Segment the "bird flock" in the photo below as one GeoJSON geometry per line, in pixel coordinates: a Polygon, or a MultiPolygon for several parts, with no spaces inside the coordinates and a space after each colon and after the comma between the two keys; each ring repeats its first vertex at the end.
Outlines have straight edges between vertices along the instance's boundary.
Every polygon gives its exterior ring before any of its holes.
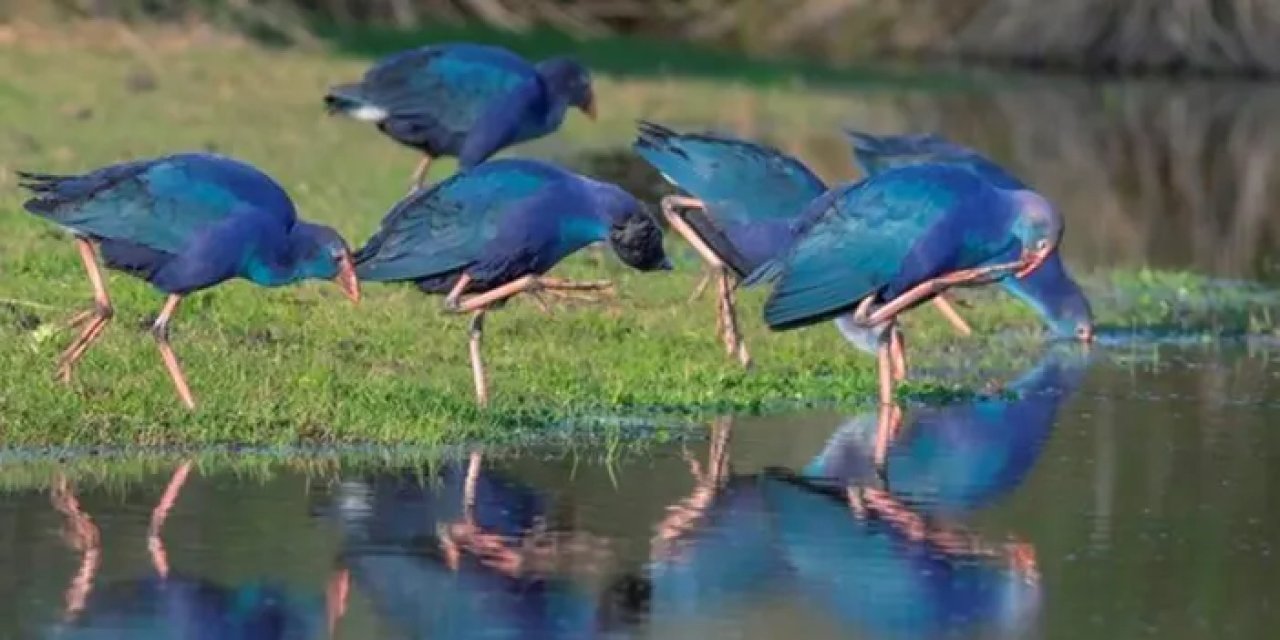
{"type": "MultiPolygon", "coordinates": [[[[184,153],[116,164],[76,176],[20,172],[22,186],[32,193],[24,208],[70,231],[92,286],[94,306],[70,319],[80,333],[59,358],[57,376],[70,382],[76,364],[103,334],[114,312],[99,264],[143,279],[167,296],[151,330],[182,404],[193,410],[196,402],[167,335],[171,319],[185,296],[238,277],[269,288],[311,279],[334,280],[354,303],[360,300],[360,282],[410,282],[425,293],[442,295],[446,312],[470,314],[469,345],[477,402],[488,402],[488,385],[480,349],[486,313],[518,294],[593,298],[613,292],[609,281],[571,281],[545,275],[562,259],[589,245],[606,242],[622,262],[639,271],[670,270],[658,217],[626,190],[539,159],[492,156],[508,147],[558,130],[571,106],[594,118],[596,103],[588,69],[565,56],[533,64],[503,48],[459,43],[427,46],[390,56],[374,65],[360,81],[331,88],[323,100],[328,112],[370,122],[391,139],[422,152],[407,195],[386,214],[376,232],[356,251],[333,229],[301,220],[286,190],[265,173],[239,160],[207,153],[184,153]],[[432,186],[424,182],[433,158],[457,157],[459,172],[432,186]]],[[[852,344],[878,356],[881,404],[891,404],[894,384],[907,374],[906,346],[898,317],[929,301],[965,336],[971,329],[945,298],[950,288],[998,284],[1032,306],[1055,338],[1092,340],[1093,324],[1089,303],[1059,258],[1064,221],[1050,202],[981,154],[935,134],[883,136],[846,131],[862,180],[829,187],[799,160],[766,145],[723,135],[677,132],[660,124],[641,121],[633,150],[683,193],[661,200],[662,218],[700,254],[708,271],[696,294],[714,280],[717,288],[717,330],[729,356],[749,367],[751,358],[738,326],[734,295],[738,286],[771,286],[763,317],[770,329],[787,330],[831,320],[852,344]]]]}

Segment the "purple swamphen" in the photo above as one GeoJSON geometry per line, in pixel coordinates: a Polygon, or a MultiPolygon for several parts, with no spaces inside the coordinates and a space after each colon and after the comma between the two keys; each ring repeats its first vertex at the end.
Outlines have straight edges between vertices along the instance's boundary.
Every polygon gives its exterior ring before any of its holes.
{"type": "Polygon", "coordinates": [[[560,127],[568,108],[577,107],[594,120],[596,111],[589,71],[574,59],[559,57],[533,64],[503,47],[458,43],[427,46],[394,54],[377,62],[359,82],[332,87],[324,99],[329,111],[372,122],[387,136],[425,154],[412,175],[411,189],[421,187],[432,159],[444,156],[458,157],[461,170],[473,167],[506,147],[550,134],[560,127]]]}
{"type": "Polygon", "coordinates": [[[94,291],[95,307],[72,318],[71,325],[85,327],[60,359],[58,375],[65,382],[70,380],[75,364],[101,335],[114,312],[95,254],[96,242],[106,266],[144,279],[168,296],[151,330],[182,402],[190,409],[196,405],[168,338],[169,321],[184,296],[239,276],[268,288],[310,279],[334,279],[354,302],[359,300],[359,289],[348,245],[332,228],[299,220],[289,196],[274,180],[250,165],[221,156],[193,152],[113,165],[81,175],[63,176],[21,173],[22,185],[35,195],[24,204],[26,210],[72,231],[94,291]]]}
{"type": "Polygon", "coordinates": [[[487,386],[480,350],[484,314],[492,305],[520,293],[608,290],[609,282],[572,282],[543,276],[563,258],[592,243],[607,240],[624,263],[641,271],[671,268],[662,246],[662,232],[641,203],[620,187],[588,178],[546,162],[524,159],[497,159],[459,173],[434,186],[409,195],[387,214],[378,230],[356,254],[356,272],[366,281],[410,281],[426,293],[445,294],[445,306],[448,311],[472,314],[469,346],[478,403],[487,403],[487,386]]]}
{"type": "Polygon", "coordinates": [[[857,329],[873,332],[879,359],[881,404],[892,403],[893,381],[906,377],[905,347],[896,323],[897,315],[953,287],[982,285],[1008,277],[1022,278],[1035,271],[1055,250],[1062,237],[1062,221],[1048,201],[1029,189],[1001,189],[965,168],[940,164],[923,164],[891,169],[860,182],[833,189],[810,204],[796,228],[798,239],[780,255],[754,271],[745,281],[748,285],[768,280],[774,283],[764,311],[765,321],[773,330],[786,330],[836,318],[857,329]]]}
{"type": "MultiPolygon", "coordinates": [[[[795,224],[809,203],[827,191],[826,185],[800,161],[776,149],[752,142],[713,134],[680,134],[655,123],[642,122],[634,146],[637,153],[661,172],[664,177],[691,196],[669,196],[663,199],[662,210],[672,229],[684,236],[716,273],[719,295],[717,323],[728,354],[747,366],[751,359],[737,327],[733,285],[729,273],[740,279],[765,262],[777,256],[795,240],[795,224]]],[[[963,336],[968,334],[970,329],[942,296],[933,298],[936,305],[963,336]]]]}
{"type": "MultiPolygon", "coordinates": [[[[879,136],[847,128],[845,132],[854,151],[855,161],[867,177],[890,168],[915,164],[932,163],[948,164],[965,167],[1002,189],[1017,190],[1030,188],[1000,166],[973,149],[954,143],[937,134],[879,136]]],[[[1065,268],[1059,251],[1055,250],[1038,269],[1023,278],[1004,278],[998,283],[1007,291],[1025,302],[1037,311],[1055,338],[1089,342],[1093,339],[1094,325],[1091,306],[1080,287],[1065,268]]]]}

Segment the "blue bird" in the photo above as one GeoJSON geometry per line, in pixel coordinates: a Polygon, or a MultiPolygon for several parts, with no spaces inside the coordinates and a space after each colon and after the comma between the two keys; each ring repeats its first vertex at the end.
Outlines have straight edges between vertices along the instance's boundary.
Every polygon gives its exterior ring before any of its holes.
{"type": "Polygon", "coordinates": [[[757,269],[745,282],[774,281],[764,312],[766,322],[773,330],[787,330],[838,317],[859,328],[875,332],[880,372],[880,402],[891,405],[893,381],[906,377],[905,349],[896,322],[897,315],[954,286],[976,286],[1011,276],[1021,278],[1038,268],[1056,248],[1062,233],[1061,220],[1047,200],[1030,190],[1002,190],[966,169],[947,165],[927,164],[891,169],[858,183],[836,188],[811,203],[797,225],[798,240],[780,256],[757,269]]]}
{"type": "Polygon", "coordinates": [[[102,560],[101,534],[90,515],[85,512],[66,477],[58,476],[52,491],[52,502],[65,518],[65,537],[81,554],[80,565],[65,594],[64,620],[49,629],[46,637],[82,640],[127,638],[131,639],[198,638],[238,640],[307,640],[325,637],[326,610],[332,603],[270,583],[259,581],[229,586],[171,570],[161,535],[164,523],[190,473],[193,464],[189,460],[178,467],[152,513],[148,529],[148,547],[153,575],[99,584],[97,573],[102,560]]]}
{"type": "Polygon", "coordinates": [[[893,494],[909,500],[927,512],[956,515],[982,508],[1010,493],[1025,481],[1052,434],[1058,412],[1082,383],[1088,360],[1075,350],[1051,348],[1031,370],[1007,387],[1008,395],[936,407],[911,408],[904,421],[902,411],[887,407],[851,418],[834,433],[822,451],[800,472],[806,478],[842,486],[873,484],[888,475],[893,494]],[[882,442],[880,425],[888,425],[882,442]]]}
{"type": "Polygon", "coordinates": [[[427,46],[394,54],[377,62],[359,82],[332,87],[325,98],[328,111],[375,123],[381,132],[398,142],[425,154],[413,173],[411,189],[421,187],[432,159],[444,156],[457,157],[462,171],[473,167],[504,148],[550,134],[559,128],[569,107],[577,107],[594,120],[597,114],[589,71],[572,58],[559,57],[532,64],[505,48],[458,43],[427,46]]]}
{"type": "Polygon", "coordinates": [[[344,482],[331,510],[343,529],[341,563],[350,574],[351,583],[370,599],[377,611],[407,638],[481,638],[508,637],[556,639],[597,637],[597,602],[590,592],[558,576],[546,575],[526,560],[551,546],[537,541],[548,514],[549,501],[540,493],[485,466],[478,455],[473,455],[469,464],[447,463],[426,479],[418,469],[402,475],[384,474],[365,480],[344,482]]]}
{"type": "MultiPolygon", "coordinates": [[[[894,136],[878,136],[846,128],[846,134],[854,150],[855,162],[867,177],[890,168],[926,163],[951,164],[968,168],[1001,189],[1017,190],[1030,188],[994,162],[972,149],[952,142],[935,133],[894,136]]],[[[1042,317],[1054,336],[1061,339],[1076,339],[1087,342],[1093,339],[1094,325],[1091,307],[1082,290],[1066,269],[1059,251],[1054,251],[1040,267],[1022,279],[1006,278],[1000,281],[1001,286],[1033,308],[1042,317]]]]}
{"type": "Polygon", "coordinates": [[[70,324],[86,326],[60,359],[59,377],[69,383],[74,365],[101,334],[114,313],[95,255],[95,242],[107,267],[144,279],[168,296],[151,330],[181,399],[189,409],[196,405],[168,339],[169,321],[183,297],[237,277],[271,288],[310,279],[334,279],[354,302],[359,300],[359,289],[348,245],[332,228],[300,221],[289,197],[275,181],[252,166],[223,156],[191,153],[113,165],[81,175],[61,176],[20,172],[23,186],[35,195],[23,205],[30,212],[68,229],[74,236],[94,291],[95,308],[75,316],[70,324]]]}
{"type": "Polygon", "coordinates": [[[851,627],[871,637],[902,638],[927,638],[957,635],[968,637],[1027,637],[1037,620],[1043,596],[1034,546],[1026,542],[991,543],[970,530],[922,516],[909,504],[884,490],[860,487],[832,487],[809,482],[783,471],[772,471],[762,487],[774,517],[776,542],[791,570],[798,595],[822,610],[841,627],[851,627]]]}
{"type": "Polygon", "coordinates": [[[478,402],[485,405],[488,395],[480,348],[484,314],[492,305],[520,293],[608,290],[609,282],[572,282],[543,276],[568,255],[595,242],[607,240],[623,262],[641,271],[671,268],[663,249],[661,230],[640,202],[617,186],[587,178],[546,162],[523,159],[496,159],[457,174],[432,187],[415,192],[396,205],[385,217],[380,228],[356,254],[356,272],[362,280],[389,282],[414,282],[424,293],[445,294],[445,308],[452,312],[471,313],[470,352],[478,402]]]}
{"type": "MultiPolygon", "coordinates": [[[[679,134],[659,124],[641,122],[634,150],[674,185],[691,196],[668,196],[662,200],[662,210],[672,229],[683,235],[715,273],[718,284],[718,325],[729,356],[738,358],[745,367],[750,365],[750,356],[738,329],[731,275],[741,279],[788,248],[795,240],[795,224],[809,203],[827,191],[827,186],[800,161],[774,148],[752,142],[712,134],[679,134]]],[[[942,296],[934,298],[937,305],[963,335],[970,331],[942,296]]]]}

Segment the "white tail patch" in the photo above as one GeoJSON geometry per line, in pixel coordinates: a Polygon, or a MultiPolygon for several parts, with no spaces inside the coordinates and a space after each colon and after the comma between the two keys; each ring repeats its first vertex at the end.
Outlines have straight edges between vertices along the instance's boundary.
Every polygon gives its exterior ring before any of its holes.
{"type": "Polygon", "coordinates": [[[857,323],[853,320],[854,310],[835,317],[834,323],[844,338],[851,344],[860,350],[873,355],[877,353],[879,343],[888,326],[887,322],[876,327],[869,327],[857,323]]]}
{"type": "Polygon", "coordinates": [[[371,105],[363,105],[347,111],[348,115],[356,120],[372,122],[380,122],[388,117],[389,113],[383,108],[371,105]]]}

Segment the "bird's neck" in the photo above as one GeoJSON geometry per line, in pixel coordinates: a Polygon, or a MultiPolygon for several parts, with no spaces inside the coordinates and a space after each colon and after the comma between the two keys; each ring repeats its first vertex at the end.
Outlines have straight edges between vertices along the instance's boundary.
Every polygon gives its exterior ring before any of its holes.
{"type": "Polygon", "coordinates": [[[242,264],[242,273],[245,278],[261,286],[270,287],[289,285],[308,278],[319,277],[321,268],[327,265],[319,264],[318,260],[313,258],[304,258],[299,241],[282,234],[279,238],[269,238],[246,256],[242,264]]]}

